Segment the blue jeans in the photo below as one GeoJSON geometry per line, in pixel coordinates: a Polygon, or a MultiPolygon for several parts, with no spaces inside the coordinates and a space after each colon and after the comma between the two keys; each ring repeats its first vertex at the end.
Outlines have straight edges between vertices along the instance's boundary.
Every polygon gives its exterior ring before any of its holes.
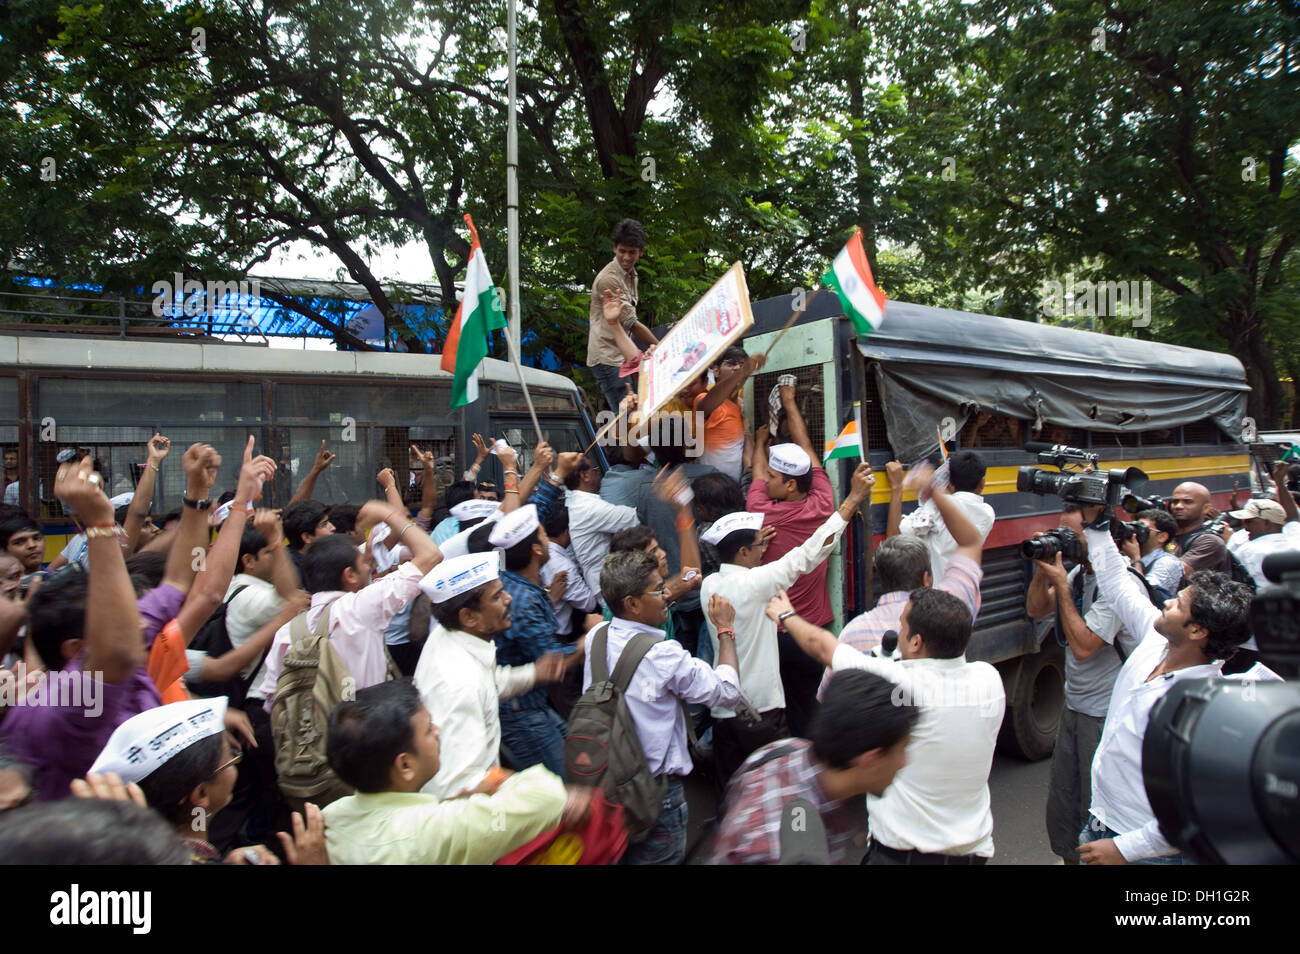
{"type": "Polygon", "coordinates": [[[661,814],[655,827],[643,842],[629,847],[620,863],[627,865],[679,865],[684,862],[686,853],[687,821],[687,807],[682,780],[679,776],[669,776],[661,814]]]}
{"type": "Polygon", "coordinates": [[[521,770],[540,763],[554,774],[564,778],[564,745],[566,724],[554,710],[548,707],[513,710],[507,701],[500,711],[502,743],[515,770],[521,770]]]}
{"type": "Polygon", "coordinates": [[[635,377],[623,378],[619,376],[619,366],[598,364],[590,368],[611,410],[617,413],[621,401],[627,394],[626,384],[631,381],[635,389],[635,377]]]}
{"type": "MultiPolygon", "coordinates": [[[[1095,841],[1118,838],[1119,833],[1110,829],[1105,826],[1089,813],[1084,827],[1079,836],[1079,846],[1095,841]]],[[[1147,858],[1126,863],[1134,865],[1180,865],[1185,863],[1183,854],[1179,854],[1147,858]]]]}

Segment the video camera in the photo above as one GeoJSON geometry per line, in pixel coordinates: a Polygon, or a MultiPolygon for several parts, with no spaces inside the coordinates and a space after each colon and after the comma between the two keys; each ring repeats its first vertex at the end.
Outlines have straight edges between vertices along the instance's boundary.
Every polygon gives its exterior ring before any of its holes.
{"type": "MultiPolygon", "coordinates": [[[[1300,767],[1300,684],[1287,682],[1210,678],[1177,681],[1152,709],[1143,743],[1142,766],[1146,793],[1165,838],[1201,864],[1300,864],[1300,767]]],[[[1290,680],[1300,674],[1300,552],[1284,552],[1265,557],[1261,568],[1273,584],[1253,598],[1248,615],[1263,663],[1290,680]]]]}
{"type": "Polygon", "coordinates": [[[1113,506],[1119,503],[1124,490],[1147,481],[1147,475],[1138,468],[1112,469],[1104,473],[1096,470],[1101,456],[1065,445],[1048,445],[1029,441],[1024,448],[1037,453],[1038,463],[1055,466],[1061,473],[1053,473],[1034,467],[1019,467],[1017,478],[1017,491],[1036,494],[1059,496],[1062,500],[1084,506],[1113,506]]]}

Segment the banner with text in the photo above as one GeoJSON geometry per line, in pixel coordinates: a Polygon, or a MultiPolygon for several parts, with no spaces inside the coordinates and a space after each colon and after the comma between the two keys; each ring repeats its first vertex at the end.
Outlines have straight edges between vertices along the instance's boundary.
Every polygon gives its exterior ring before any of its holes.
{"type": "Polygon", "coordinates": [[[714,361],[754,323],[742,264],[737,261],[672,328],[658,344],[650,357],[642,362],[639,378],[638,405],[641,420],[645,421],[668,402],[689,382],[706,371],[714,361]]]}

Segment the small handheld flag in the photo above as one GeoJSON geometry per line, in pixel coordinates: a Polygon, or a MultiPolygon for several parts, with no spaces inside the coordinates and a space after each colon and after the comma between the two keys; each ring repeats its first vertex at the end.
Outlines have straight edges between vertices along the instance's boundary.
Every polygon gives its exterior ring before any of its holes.
{"type": "Polygon", "coordinates": [[[830,270],[822,278],[822,283],[835,289],[845,313],[851,319],[858,334],[865,337],[878,329],[883,319],[887,299],[875,284],[863,247],[861,230],[858,229],[835,259],[830,270]]]}
{"type": "Polygon", "coordinates": [[[859,420],[859,404],[855,401],[853,417],[834,440],[825,442],[824,457],[824,462],[839,458],[864,457],[859,420]]]}

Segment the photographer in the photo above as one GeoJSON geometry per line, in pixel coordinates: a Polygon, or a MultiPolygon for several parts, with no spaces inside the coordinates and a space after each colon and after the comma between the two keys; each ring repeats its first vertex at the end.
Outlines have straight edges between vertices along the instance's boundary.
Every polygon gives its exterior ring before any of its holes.
{"type": "Polygon", "coordinates": [[[1285,487],[1290,465],[1284,461],[1278,461],[1272,475],[1277,487],[1278,500],[1250,499],[1242,510],[1232,511],[1229,515],[1243,522],[1246,538],[1240,545],[1229,547],[1261,588],[1268,584],[1261,568],[1264,558],[1273,553],[1288,550],[1300,550],[1300,517],[1295,500],[1285,487]]]}
{"type": "Polygon", "coordinates": [[[1052,851],[1068,864],[1077,864],[1078,833],[1085,820],[1091,799],[1090,773],[1093,756],[1100,739],[1115,680],[1125,657],[1136,647],[1136,640],[1126,631],[1099,588],[1097,578],[1089,561],[1080,506],[1066,503],[1059,524],[1078,541],[1077,565],[1067,575],[1059,548],[1051,560],[1035,559],[1035,573],[1027,591],[1026,612],[1033,619],[1045,619],[1055,614],[1057,640],[1066,639],[1065,673],[1066,702],[1053,752],[1046,812],[1046,825],[1052,851]]]}
{"type": "MultiPolygon", "coordinates": [[[[1096,525],[1106,507],[1085,507],[1085,539],[1101,592],[1126,630],[1141,640],[1116,676],[1102,734],[1091,767],[1092,797],[1088,821],[1081,835],[1080,859],[1084,864],[1181,863],[1181,857],[1162,835],[1147,798],[1142,772],[1142,745],[1150,712],[1159,699],[1179,680],[1220,675],[1222,665],[1249,636],[1247,613],[1252,595],[1249,588],[1216,571],[1193,572],[1186,587],[1161,610],[1152,605],[1142,587],[1127,571],[1104,518],[1096,525]]],[[[1175,498],[1188,486],[1179,485],[1175,498]]]]}
{"type": "Polygon", "coordinates": [[[1223,540],[1209,525],[1212,519],[1211,495],[1207,487],[1195,482],[1186,482],[1177,486],[1168,502],[1168,508],[1176,523],[1178,531],[1174,538],[1176,554],[1182,561],[1187,577],[1199,570],[1212,570],[1230,575],[1231,567],[1227,547],[1223,540]]]}
{"type": "Polygon", "coordinates": [[[1177,532],[1177,522],[1166,510],[1148,509],[1137,514],[1138,521],[1147,527],[1148,531],[1145,541],[1137,534],[1128,536],[1119,547],[1133,567],[1142,573],[1148,583],[1162,600],[1173,598],[1184,575],[1182,562],[1167,549],[1177,532]]]}

